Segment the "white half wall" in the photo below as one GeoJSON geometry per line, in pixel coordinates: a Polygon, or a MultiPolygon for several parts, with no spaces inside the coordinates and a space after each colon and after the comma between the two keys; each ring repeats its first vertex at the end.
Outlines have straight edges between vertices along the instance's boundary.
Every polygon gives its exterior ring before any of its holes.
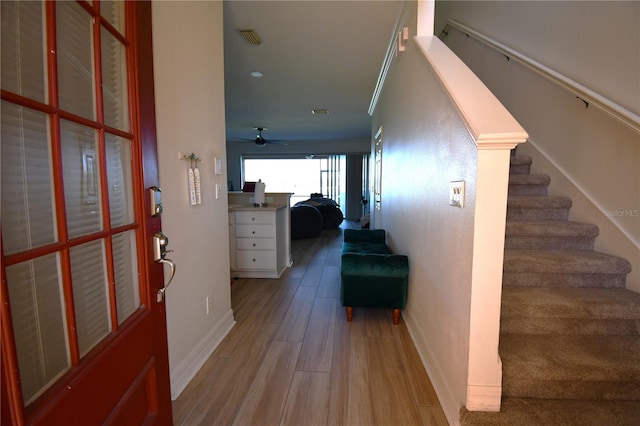
{"type": "MultiPolygon", "coordinates": [[[[381,175],[381,211],[375,210],[371,223],[387,230],[388,242],[395,252],[410,255],[409,294],[404,317],[450,423],[458,424],[460,408],[464,406],[469,410],[496,411],[500,410],[502,367],[498,352],[505,224],[510,150],[527,139],[528,135],[515,119],[460,59],[436,37],[427,35],[411,39],[404,52],[399,52],[391,65],[374,113],[372,130],[381,129],[382,148],[381,175]],[[463,206],[450,206],[450,185],[457,180],[464,183],[463,206]]],[[[410,34],[416,34],[418,14],[414,7],[406,20],[410,34]]]]}
{"type": "Polygon", "coordinates": [[[169,239],[170,257],[177,263],[176,275],[166,294],[168,339],[172,398],[176,398],[222,339],[234,325],[230,302],[230,283],[228,241],[228,208],[226,196],[215,200],[215,184],[226,190],[226,163],[222,2],[166,1],[153,1],[152,6],[154,65],[159,169],[163,200],[162,229],[169,239]],[[190,206],[187,180],[188,161],[178,159],[178,152],[198,155],[202,160],[198,165],[201,176],[202,204],[190,206]],[[214,173],[215,158],[222,159],[223,168],[221,176],[214,173]],[[207,296],[213,301],[207,314],[207,296]]]}

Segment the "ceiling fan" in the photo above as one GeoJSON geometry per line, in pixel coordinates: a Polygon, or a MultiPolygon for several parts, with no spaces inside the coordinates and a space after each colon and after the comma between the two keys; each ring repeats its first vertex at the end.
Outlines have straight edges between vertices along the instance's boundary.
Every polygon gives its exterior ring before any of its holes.
{"type": "Polygon", "coordinates": [[[251,139],[241,138],[236,138],[236,139],[244,141],[254,142],[257,146],[262,147],[267,144],[286,145],[283,140],[268,140],[263,137],[262,132],[269,129],[261,127],[257,127],[253,129],[259,131],[255,138],[251,139]]]}

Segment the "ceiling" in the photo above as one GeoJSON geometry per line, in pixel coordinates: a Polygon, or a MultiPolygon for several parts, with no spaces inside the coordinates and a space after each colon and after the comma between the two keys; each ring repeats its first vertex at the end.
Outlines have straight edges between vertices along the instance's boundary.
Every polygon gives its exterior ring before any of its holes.
{"type": "Polygon", "coordinates": [[[402,2],[365,0],[351,1],[299,1],[224,1],[224,37],[226,124],[227,139],[232,143],[239,138],[254,139],[257,133],[253,128],[260,127],[268,128],[262,135],[268,140],[286,140],[288,145],[301,141],[370,139],[371,122],[368,110],[374,90],[402,2]],[[249,44],[240,34],[239,29],[254,29],[263,43],[257,46],[249,44]],[[312,114],[312,109],[329,109],[328,115],[312,114]],[[264,77],[256,78],[249,75],[253,71],[260,71],[264,77]]]}

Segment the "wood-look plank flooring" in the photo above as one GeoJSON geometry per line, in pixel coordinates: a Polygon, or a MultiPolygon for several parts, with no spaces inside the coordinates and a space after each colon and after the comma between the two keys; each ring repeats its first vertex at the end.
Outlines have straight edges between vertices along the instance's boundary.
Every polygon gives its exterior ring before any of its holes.
{"type": "MultiPolygon", "coordinates": [[[[278,279],[238,279],[232,283],[232,306],[237,323],[173,405],[174,425],[277,425],[310,426],[318,425],[375,426],[448,425],[443,411],[402,319],[399,325],[392,325],[392,310],[355,308],[353,322],[349,324],[339,298],[339,272],[342,230],[324,230],[321,237],[292,241],[293,266],[278,279]]],[[[355,227],[356,224],[344,221],[342,227],[355,227]]]]}

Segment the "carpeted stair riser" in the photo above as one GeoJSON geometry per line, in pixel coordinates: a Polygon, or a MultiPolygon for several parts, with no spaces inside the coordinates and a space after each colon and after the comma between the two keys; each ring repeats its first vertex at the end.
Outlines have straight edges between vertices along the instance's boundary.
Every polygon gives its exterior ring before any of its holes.
{"type": "Polygon", "coordinates": [[[626,275],[620,274],[559,274],[525,273],[522,272],[518,273],[503,273],[503,286],[529,286],[548,287],[571,288],[625,288],[626,282],[626,275]]]}
{"type": "Polygon", "coordinates": [[[630,426],[638,423],[633,419],[640,419],[640,401],[626,401],[590,400],[586,401],[572,400],[549,400],[526,398],[506,398],[502,405],[502,412],[470,412],[465,409],[461,410],[461,424],[469,426],[522,426],[526,425],[547,426],[552,425],[605,426],[630,426]]]}
{"type": "MultiPolygon", "coordinates": [[[[624,381],[611,381],[605,380],[595,381],[569,380],[565,381],[557,380],[542,381],[528,380],[520,380],[516,383],[512,383],[503,384],[503,397],[533,398],[546,399],[603,400],[623,400],[640,401],[640,388],[638,379],[633,379],[624,381]]],[[[582,423],[573,423],[577,425],[582,423]]]]}
{"type": "Polygon", "coordinates": [[[532,163],[531,157],[527,156],[511,156],[510,161],[510,175],[523,174],[527,175],[530,174],[530,167],[532,163]]]}
{"type": "Polygon", "coordinates": [[[559,196],[512,196],[507,198],[507,221],[511,220],[522,221],[542,221],[546,220],[557,221],[567,221],[572,203],[570,198],[559,196]]]}
{"type": "Polygon", "coordinates": [[[503,292],[501,314],[501,334],[566,334],[589,335],[640,335],[640,294],[624,289],[593,289],[585,288],[579,289],[524,287],[504,287],[503,292]]]}
{"type": "Polygon", "coordinates": [[[593,251],[595,240],[599,232],[598,227],[591,224],[563,221],[509,221],[506,225],[505,249],[524,250],[578,250],[593,251]]]}
{"type": "Polygon", "coordinates": [[[508,334],[563,334],[586,335],[621,335],[640,336],[640,321],[613,319],[599,319],[595,320],[589,319],[559,318],[534,318],[523,317],[519,318],[501,318],[501,333],[508,334]]]}
{"type": "Polygon", "coordinates": [[[503,363],[503,396],[538,398],[581,399],[609,399],[640,400],[640,336],[597,336],[502,334],[500,342],[500,352],[503,363]]]}
{"type": "Polygon", "coordinates": [[[539,175],[519,174],[515,175],[511,174],[509,178],[508,193],[509,196],[547,196],[547,189],[550,182],[549,176],[545,175],[539,175]]]}
{"type": "Polygon", "coordinates": [[[586,274],[590,273],[613,274],[628,274],[631,270],[631,264],[625,259],[596,252],[550,250],[506,250],[504,256],[504,272],[569,273],[586,274]]]}
{"type": "Polygon", "coordinates": [[[503,279],[503,286],[563,287],[583,287],[624,288],[627,274],[631,271],[631,264],[625,259],[594,252],[576,251],[536,250],[505,250],[504,256],[503,279]]]}

